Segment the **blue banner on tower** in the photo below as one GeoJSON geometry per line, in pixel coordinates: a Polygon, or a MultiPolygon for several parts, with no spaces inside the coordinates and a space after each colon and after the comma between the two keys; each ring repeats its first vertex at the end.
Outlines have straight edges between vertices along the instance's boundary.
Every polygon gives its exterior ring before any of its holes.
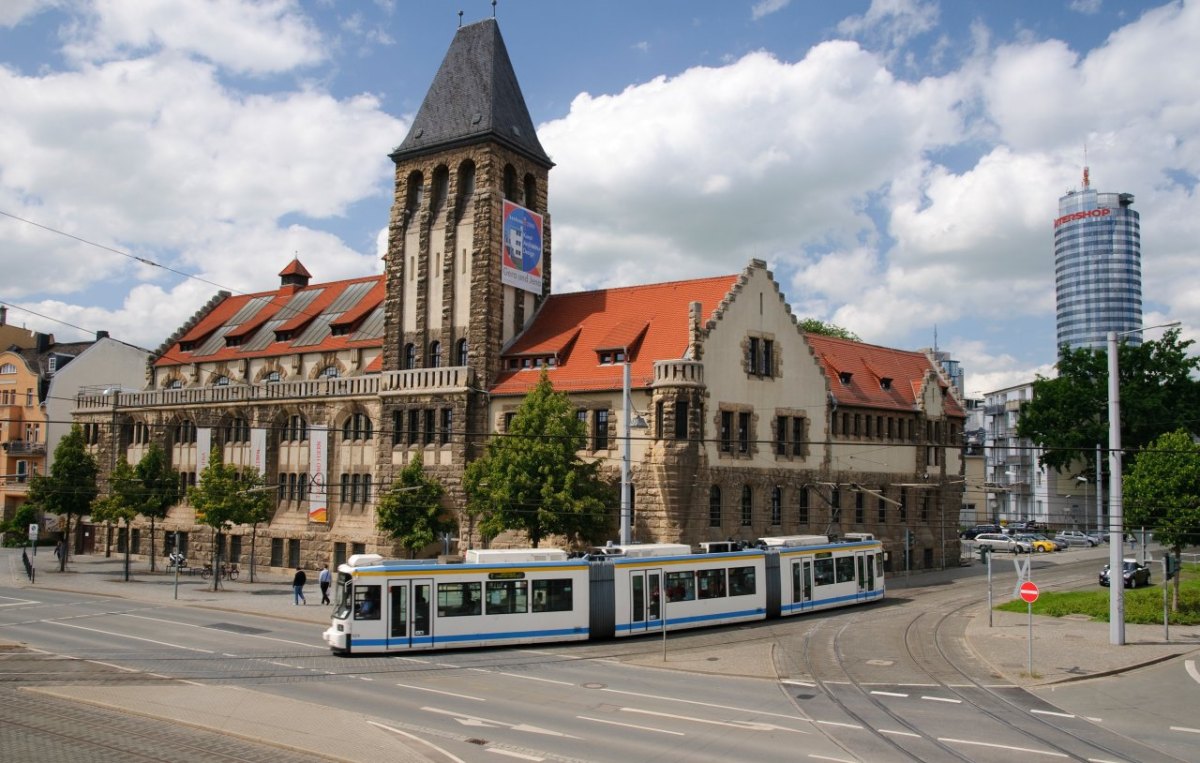
{"type": "Polygon", "coordinates": [[[542,246],[543,220],[542,216],[507,200],[503,203],[503,216],[502,265],[501,280],[503,284],[540,294],[542,290],[542,246]]]}

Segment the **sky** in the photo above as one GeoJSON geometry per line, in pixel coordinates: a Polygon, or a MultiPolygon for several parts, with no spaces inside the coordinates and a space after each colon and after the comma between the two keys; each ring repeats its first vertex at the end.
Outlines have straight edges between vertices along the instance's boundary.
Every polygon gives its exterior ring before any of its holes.
{"type": "Polygon", "coordinates": [[[1134,194],[1142,225],[1144,325],[1182,320],[1184,338],[1200,338],[1200,199],[1200,87],[1196,83],[1200,1],[984,0],[614,0],[590,3],[549,0],[361,0],[2,0],[0,10],[0,289],[10,322],[76,342],[97,331],[152,350],[222,288],[236,293],[274,290],[280,270],[297,255],[318,282],[381,273],[392,188],[391,150],[401,143],[459,24],[496,16],[542,145],[556,164],[549,181],[555,293],[737,273],[754,258],[766,260],[796,316],[832,322],[875,344],[908,349],[938,346],[963,364],[969,396],[1051,375],[1055,356],[1053,229],[1058,197],[1081,186],[1085,161],[1095,189],[1134,194]]]}

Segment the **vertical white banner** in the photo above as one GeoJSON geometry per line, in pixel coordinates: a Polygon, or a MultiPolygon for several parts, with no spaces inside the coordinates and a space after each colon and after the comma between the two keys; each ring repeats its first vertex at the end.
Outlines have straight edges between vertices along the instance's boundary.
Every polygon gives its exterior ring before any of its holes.
{"type": "Polygon", "coordinates": [[[196,431],[196,445],[197,449],[196,460],[196,481],[198,485],[201,482],[204,469],[208,466],[210,458],[212,445],[212,428],[198,428],[196,431]]]}
{"type": "Polygon", "coordinates": [[[256,428],[251,430],[250,437],[250,466],[257,470],[260,475],[265,475],[267,438],[267,430],[262,428],[256,428]]]}
{"type": "Polygon", "coordinates": [[[326,482],[327,484],[327,469],[328,429],[323,426],[312,426],[309,430],[309,440],[310,444],[308,481],[309,485],[308,508],[308,518],[310,522],[328,523],[326,482]]]}

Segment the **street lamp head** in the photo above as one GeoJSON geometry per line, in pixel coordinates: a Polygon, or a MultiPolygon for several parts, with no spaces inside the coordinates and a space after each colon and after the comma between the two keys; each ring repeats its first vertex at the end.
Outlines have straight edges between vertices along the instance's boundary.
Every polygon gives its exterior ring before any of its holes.
{"type": "Polygon", "coordinates": [[[1075,479],[1079,482],[1088,483],[1089,481],[1087,477],[1083,475],[1077,475],[1075,479]]]}

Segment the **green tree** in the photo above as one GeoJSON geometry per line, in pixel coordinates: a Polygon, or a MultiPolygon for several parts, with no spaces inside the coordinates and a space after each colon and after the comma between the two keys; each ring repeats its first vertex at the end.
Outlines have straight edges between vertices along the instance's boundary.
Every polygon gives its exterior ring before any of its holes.
{"type": "Polygon", "coordinates": [[[425,547],[438,540],[443,533],[452,532],[456,529],[455,522],[447,517],[441,502],[445,491],[440,482],[424,474],[422,459],[419,452],[397,476],[387,490],[380,496],[376,509],[376,523],[379,530],[398,542],[408,550],[410,558],[414,558],[417,550],[425,547]]]}
{"type": "Polygon", "coordinates": [[[93,520],[117,523],[124,523],[125,534],[124,551],[124,581],[130,580],[130,560],[132,540],[131,522],[139,513],[138,505],[142,498],[142,491],[134,470],[125,459],[119,459],[109,476],[109,491],[107,495],[99,496],[92,502],[91,513],[93,520]]]}
{"type": "Polygon", "coordinates": [[[242,474],[236,466],[223,463],[220,446],[215,446],[212,450],[208,464],[199,476],[198,484],[188,489],[187,494],[189,501],[195,509],[197,521],[212,528],[212,549],[213,591],[218,590],[220,578],[220,560],[218,552],[222,534],[232,525],[245,523],[262,512],[261,504],[270,502],[271,498],[265,480],[257,470],[242,474]]]}
{"type": "Polygon", "coordinates": [[[490,442],[484,456],[468,466],[464,475],[464,490],[467,494],[468,510],[481,515],[480,532],[485,537],[493,537],[506,530],[524,530],[532,546],[537,547],[544,537],[554,534],[562,535],[573,541],[591,541],[609,531],[613,523],[608,509],[616,504],[615,489],[599,478],[599,463],[582,461],[576,453],[586,445],[586,430],[568,397],[555,391],[544,369],[538,383],[529,393],[515,413],[508,432],[490,442]]]}
{"type": "Polygon", "coordinates": [[[47,475],[32,475],[29,490],[29,501],[45,512],[64,516],[66,521],[63,550],[59,563],[60,572],[65,569],[71,543],[71,525],[73,516],[86,514],[98,493],[97,481],[98,469],[96,462],[86,450],[82,428],[76,423],[60,441],[54,452],[54,460],[47,475]]]}
{"type": "Polygon", "coordinates": [[[861,342],[861,338],[856,334],[844,328],[831,323],[826,323],[814,318],[806,318],[799,321],[799,327],[802,332],[861,342]]]}
{"type": "Polygon", "coordinates": [[[5,532],[5,545],[11,547],[25,546],[29,543],[28,529],[30,525],[39,523],[38,510],[37,505],[27,502],[22,504],[16,509],[12,518],[7,524],[0,525],[0,532],[5,532]]]}
{"type": "Polygon", "coordinates": [[[155,531],[156,520],[165,519],[170,508],[179,502],[183,495],[178,472],[170,466],[166,452],[155,442],[149,448],[135,468],[135,474],[141,489],[140,499],[137,507],[139,513],[150,520],[150,570],[154,572],[156,564],[155,531]]]}
{"type": "MultiPolygon", "coordinates": [[[[1181,429],[1161,436],[1138,456],[1123,482],[1124,520],[1127,527],[1147,526],[1153,528],[1155,539],[1170,551],[1178,564],[1183,547],[1200,543],[1200,448],[1186,430],[1181,429]]],[[[1174,577],[1172,611],[1178,611],[1181,572],[1174,577]]]]}
{"type": "MultiPolygon", "coordinates": [[[[1033,398],[1022,406],[1017,428],[1018,437],[1027,438],[1045,450],[1040,463],[1061,471],[1080,461],[1091,462],[1096,443],[1106,443],[1108,436],[1108,376],[1106,351],[1079,348],[1062,350],[1057,364],[1058,376],[1052,379],[1040,377],[1033,383],[1033,398]]],[[[1200,357],[1188,357],[1188,349],[1194,342],[1180,341],[1178,329],[1171,329],[1160,340],[1134,345],[1122,342],[1118,346],[1119,386],[1121,405],[1121,435],[1123,447],[1133,451],[1148,447],[1159,435],[1181,427],[1195,427],[1200,418],[1200,382],[1191,377],[1200,367],[1200,357]]],[[[1136,459],[1135,454],[1124,467],[1129,468],[1136,459]]]]}

